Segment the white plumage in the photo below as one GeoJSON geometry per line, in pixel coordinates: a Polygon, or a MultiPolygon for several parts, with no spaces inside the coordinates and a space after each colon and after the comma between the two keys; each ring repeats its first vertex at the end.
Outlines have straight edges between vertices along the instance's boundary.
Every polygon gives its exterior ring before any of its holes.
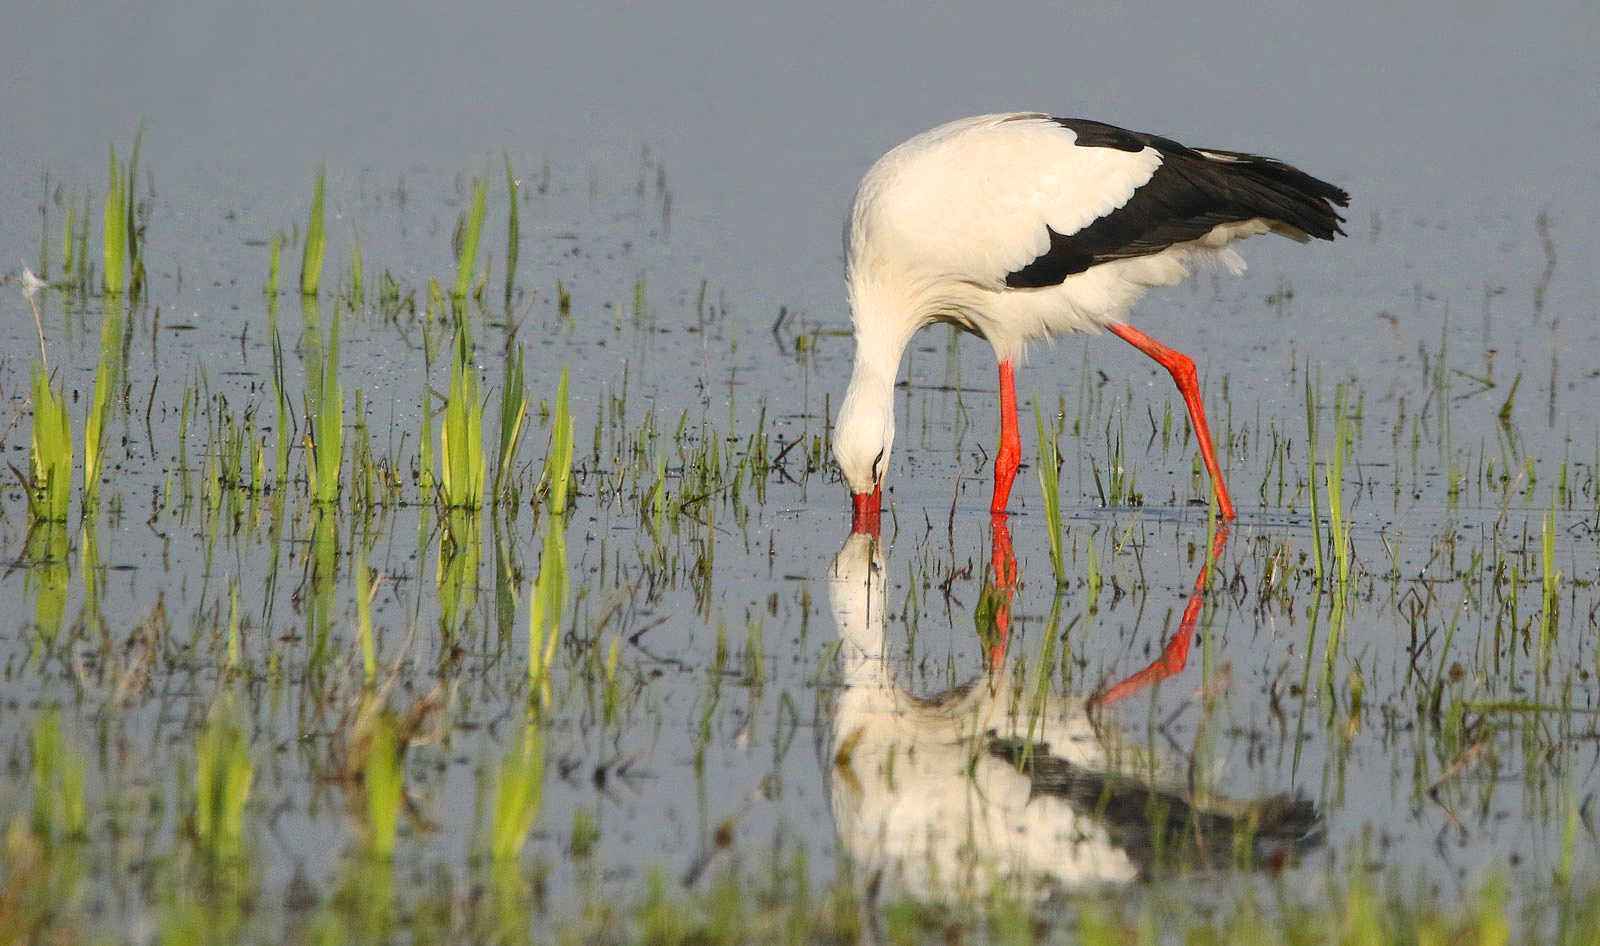
{"type": "Polygon", "coordinates": [[[1169,140],[1088,121],[1011,112],[957,120],[913,138],[881,157],[863,179],[852,209],[847,237],[847,281],[856,341],[856,366],[833,432],[835,456],[855,500],[858,523],[874,527],[894,431],[892,391],[904,348],[919,329],[935,322],[949,322],[989,340],[1001,367],[1002,427],[993,512],[1003,512],[1020,453],[1016,435],[1012,365],[1023,358],[1030,343],[1067,333],[1109,328],[1172,370],[1190,408],[1226,516],[1234,515],[1214,459],[1189,360],[1125,326],[1127,311],[1148,287],[1175,284],[1199,261],[1214,260],[1238,271],[1244,262],[1227,244],[1245,236],[1275,231],[1298,239],[1334,237],[1341,219],[1332,207],[1348,202],[1344,192],[1280,162],[1247,154],[1190,149],[1169,140]]]}

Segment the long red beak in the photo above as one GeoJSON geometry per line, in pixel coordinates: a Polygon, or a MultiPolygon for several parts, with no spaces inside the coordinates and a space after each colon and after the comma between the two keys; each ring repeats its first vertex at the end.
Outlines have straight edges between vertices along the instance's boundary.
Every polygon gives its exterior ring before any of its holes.
{"type": "Polygon", "coordinates": [[[852,494],[853,509],[852,532],[877,536],[880,530],[881,516],[881,499],[882,487],[879,483],[870,493],[852,494]]]}

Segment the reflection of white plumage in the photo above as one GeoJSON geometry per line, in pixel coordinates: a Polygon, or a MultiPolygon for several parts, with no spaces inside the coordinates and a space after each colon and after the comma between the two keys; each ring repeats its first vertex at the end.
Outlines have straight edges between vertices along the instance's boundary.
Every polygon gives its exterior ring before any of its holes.
{"type": "Polygon", "coordinates": [[[915,698],[895,683],[885,651],[885,587],[882,556],[874,536],[853,533],[835,559],[829,592],[842,641],[843,688],[835,706],[824,761],[839,833],[861,881],[885,881],[904,894],[934,899],[984,894],[1003,881],[1013,896],[1042,894],[1058,888],[1131,881],[1146,872],[1155,856],[1170,860],[1182,849],[1210,848],[1218,862],[1229,863],[1236,830],[1254,830],[1257,844],[1278,844],[1276,857],[1312,834],[1318,819],[1310,802],[1287,795],[1242,804],[1221,799],[1195,800],[1185,789],[1181,761],[1140,758],[1095,727],[1081,701],[1052,697],[1035,713],[1002,671],[929,701],[915,698]],[[1030,759],[1026,772],[1015,763],[1030,759]]]}

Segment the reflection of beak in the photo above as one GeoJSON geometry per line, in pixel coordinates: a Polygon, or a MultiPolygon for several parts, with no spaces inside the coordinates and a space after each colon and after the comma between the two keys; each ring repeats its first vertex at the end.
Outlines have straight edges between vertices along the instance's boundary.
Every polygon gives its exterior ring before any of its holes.
{"type": "Polygon", "coordinates": [[[882,486],[879,482],[870,493],[852,494],[853,509],[852,532],[875,535],[879,534],[881,518],[881,500],[882,486]]]}

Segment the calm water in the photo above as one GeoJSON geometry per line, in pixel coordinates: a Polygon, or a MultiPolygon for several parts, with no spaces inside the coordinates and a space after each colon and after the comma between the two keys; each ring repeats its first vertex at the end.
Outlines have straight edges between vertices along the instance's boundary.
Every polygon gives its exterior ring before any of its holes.
{"type": "MultiPolygon", "coordinates": [[[[488,307],[475,321],[492,411],[504,340],[505,160],[521,181],[521,252],[511,313],[535,404],[521,461],[536,479],[559,368],[572,366],[578,497],[567,527],[574,641],[566,701],[546,731],[545,807],[528,850],[558,900],[593,883],[633,892],[652,863],[683,881],[804,845],[817,878],[832,878],[838,857],[899,868],[914,891],[930,853],[871,834],[880,809],[898,827],[1017,787],[920,775],[925,792],[876,794],[885,766],[864,748],[841,777],[840,746],[911,705],[1009,721],[1038,692],[1037,714],[1156,787],[1231,801],[1303,798],[1316,812],[1297,843],[1296,883],[1351,861],[1398,867],[1448,888],[1498,866],[1559,864],[1568,810],[1581,805],[1576,849],[1593,857],[1596,756],[1600,347],[1594,271],[1599,13],[1584,3],[1484,12],[1350,5],[1305,16],[1245,4],[1062,13],[1050,5],[919,10],[895,4],[761,11],[735,4],[642,11],[601,3],[576,12],[484,3],[370,12],[338,3],[221,11],[171,2],[89,12],[30,4],[0,37],[9,119],[0,154],[4,268],[39,267],[41,233],[57,266],[64,206],[94,193],[95,250],[109,145],[123,158],[143,127],[139,196],[148,202],[148,302],[130,317],[127,400],[90,564],[75,513],[64,559],[30,550],[24,494],[4,490],[0,640],[0,821],[29,805],[30,734],[51,705],[87,758],[92,835],[131,807],[154,806],[128,859],[159,858],[178,842],[196,729],[225,690],[244,702],[256,775],[246,825],[265,889],[334,876],[361,829],[361,808],[330,774],[355,696],[353,548],[386,578],[373,602],[384,661],[400,662],[392,706],[436,705],[408,754],[401,862],[460,874],[486,817],[488,776],[516,738],[525,701],[526,603],[546,526],[528,508],[485,537],[477,579],[445,579],[436,521],[411,482],[424,386],[446,388],[449,357],[416,316],[386,317],[376,302],[344,315],[341,369],[349,402],[360,387],[376,452],[401,458],[403,502],[338,522],[333,577],[318,572],[316,518],[304,499],[244,498],[221,519],[182,497],[178,426],[193,387],[187,461],[196,478],[208,422],[253,405],[271,427],[273,361],[263,286],[271,234],[285,231],[285,286],[293,280],[315,168],[327,167],[329,284],[344,278],[358,244],[371,300],[385,270],[424,308],[429,278],[454,281],[451,233],[477,174],[490,174],[488,307]],[[1139,327],[1197,358],[1214,423],[1230,432],[1229,478],[1242,515],[1208,571],[1208,532],[1177,400],[1164,373],[1113,339],[1068,340],[1035,354],[1018,387],[1061,434],[1066,580],[1054,578],[1030,424],[1010,538],[1017,565],[1005,662],[986,673],[984,588],[997,548],[986,512],[994,385],[987,347],[926,331],[908,359],[884,548],[851,549],[844,490],[826,463],[808,466],[850,369],[838,231],[855,182],[878,153],[952,116],[1037,107],[1287,159],[1350,190],[1349,239],[1312,247],[1253,240],[1244,278],[1203,274],[1140,305],[1139,327]],[[1347,596],[1316,580],[1310,482],[1323,515],[1337,385],[1348,383],[1351,442],[1343,500],[1355,557],[1347,596]],[[670,537],[652,532],[617,444],[653,425],[675,497],[695,500],[670,537]],[[1209,576],[1187,668],[1084,720],[1084,699],[1148,665],[1180,631],[1198,576],[1209,576]],[[736,462],[759,431],[782,469],[710,497],[690,496],[693,457],[708,444],[736,462]],[[625,701],[609,719],[586,682],[614,643],[625,701]],[[232,589],[238,590],[246,671],[230,681],[220,668],[232,589]],[[1548,647],[1539,641],[1547,530],[1561,609],[1548,647]],[[1101,505],[1118,445],[1143,507],[1101,505]],[[450,583],[473,591],[446,646],[440,600],[450,583]],[[593,858],[570,859],[579,812],[600,828],[593,858]],[[64,620],[45,630],[39,600],[64,585],[64,620]],[[876,553],[878,609],[851,597],[876,553]],[[1314,468],[1307,427],[1307,385],[1321,398],[1314,468]],[[316,621],[327,620],[337,660],[313,652],[316,621]],[[150,679],[119,682],[147,646],[150,679]],[[331,579],[331,613],[308,604],[331,579]]],[[[8,462],[26,466],[33,313],[14,284],[0,298],[8,462]]],[[[50,291],[41,298],[52,361],[69,393],[93,386],[101,306],[50,291]]],[[[299,306],[280,301],[291,391],[302,387],[299,306]]],[[[935,727],[889,739],[947,748],[961,737],[935,727]]],[[[1058,868],[1058,884],[1126,876],[1058,868]]],[[[145,922],[137,899],[108,911],[145,922]]]]}

